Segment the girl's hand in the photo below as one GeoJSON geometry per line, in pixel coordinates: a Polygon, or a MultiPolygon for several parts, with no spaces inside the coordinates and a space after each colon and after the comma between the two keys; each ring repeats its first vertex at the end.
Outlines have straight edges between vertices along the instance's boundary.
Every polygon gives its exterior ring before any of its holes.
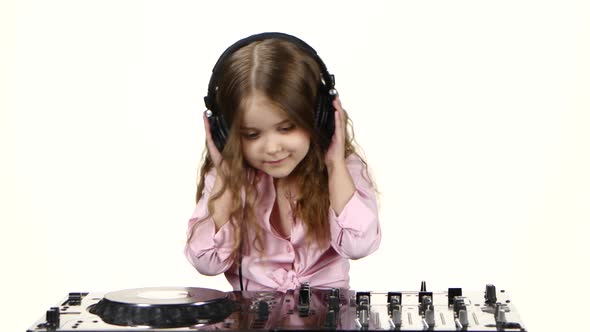
{"type": "MultiPolygon", "coordinates": [[[[224,186],[224,174],[226,174],[227,164],[223,162],[223,158],[221,153],[217,148],[212,138],[210,126],[208,119],[204,113],[203,118],[205,130],[207,147],[209,156],[211,159],[217,172],[215,182],[211,191],[211,195],[217,195],[224,186]]],[[[213,211],[210,216],[214,223],[216,233],[230,218],[229,210],[231,212],[232,200],[232,196],[230,190],[224,190],[218,198],[213,201],[213,211]]]]}
{"type": "Polygon", "coordinates": [[[350,172],[347,167],[345,159],[346,125],[344,112],[339,97],[336,97],[333,103],[335,110],[335,131],[330,145],[326,153],[325,160],[328,172],[328,183],[330,200],[330,204],[337,216],[342,212],[347,203],[354,194],[356,188],[350,172]]]}
{"type": "Polygon", "coordinates": [[[346,124],[344,118],[344,112],[339,97],[336,97],[333,102],[333,105],[335,109],[335,129],[334,133],[332,137],[331,143],[326,153],[325,158],[325,162],[327,167],[329,171],[336,166],[341,165],[345,165],[345,142],[346,124]]]}
{"type": "Polygon", "coordinates": [[[221,164],[223,159],[221,153],[217,148],[213,141],[210,129],[210,125],[207,117],[205,113],[204,112],[203,116],[206,138],[206,142],[209,154],[215,167],[218,168],[221,164]]]}

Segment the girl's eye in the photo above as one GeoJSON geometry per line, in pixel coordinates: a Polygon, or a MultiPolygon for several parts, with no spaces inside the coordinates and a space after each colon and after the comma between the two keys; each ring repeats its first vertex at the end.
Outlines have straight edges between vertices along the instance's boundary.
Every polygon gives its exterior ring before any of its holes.
{"type": "Polygon", "coordinates": [[[254,140],[254,139],[258,138],[259,134],[255,132],[246,132],[241,135],[246,139],[250,140],[254,140]]]}
{"type": "Polygon", "coordinates": [[[279,127],[279,131],[284,132],[288,132],[294,129],[295,127],[295,125],[294,124],[290,124],[285,126],[279,127]]]}

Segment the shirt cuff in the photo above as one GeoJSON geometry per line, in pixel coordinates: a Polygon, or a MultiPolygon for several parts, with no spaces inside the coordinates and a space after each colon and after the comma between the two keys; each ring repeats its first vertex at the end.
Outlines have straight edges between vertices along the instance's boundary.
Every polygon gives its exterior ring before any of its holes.
{"type": "Polygon", "coordinates": [[[355,190],[354,194],[346,204],[340,214],[337,215],[331,206],[329,212],[330,221],[336,221],[330,223],[333,234],[338,234],[341,228],[363,233],[371,227],[371,223],[375,218],[375,212],[366,205],[358,190],[355,190]]]}

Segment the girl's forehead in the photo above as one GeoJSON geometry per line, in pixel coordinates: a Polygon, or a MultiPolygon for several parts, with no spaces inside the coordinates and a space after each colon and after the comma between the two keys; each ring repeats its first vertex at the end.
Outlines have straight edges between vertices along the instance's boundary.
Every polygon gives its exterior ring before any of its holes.
{"type": "Polygon", "coordinates": [[[256,128],[261,129],[274,126],[282,122],[288,121],[290,119],[285,112],[274,103],[266,97],[262,95],[258,95],[254,94],[243,106],[243,114],[241,126],[243,128],[256,128]]]}

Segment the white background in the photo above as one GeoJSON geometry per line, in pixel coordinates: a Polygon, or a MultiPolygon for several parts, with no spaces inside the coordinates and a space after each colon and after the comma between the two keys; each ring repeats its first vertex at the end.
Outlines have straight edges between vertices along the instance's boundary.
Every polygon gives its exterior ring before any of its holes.
{"type": "Polygon", "coordinates": [[[369,1],[357,2],[323,1],[3,1],[0,10],[1,51],[0,128],[1,314],[3,331],[23,331],[71,291],[107,291],[146,286],[195,286],[230,290],[223,276],[201,277],[183,257],[186,223],[193,209],[197,173],[204,141],[201,114],[210,71],[221,52],[237,39],[263,31],[281,31],[296,35],[313,45],[335,76],[344,106],[354,120],[358,141],[363,147],[379,187],[383,236],[382,246],[374,255],[352,263],[352,288],[359,290],[416,290],[424,279],[432,291],[455,287],[482,291],[488,282],[508,291],[530,331],[565,330],[587,325],[590,195],[590,5],[585,1],[369,1]]]}

